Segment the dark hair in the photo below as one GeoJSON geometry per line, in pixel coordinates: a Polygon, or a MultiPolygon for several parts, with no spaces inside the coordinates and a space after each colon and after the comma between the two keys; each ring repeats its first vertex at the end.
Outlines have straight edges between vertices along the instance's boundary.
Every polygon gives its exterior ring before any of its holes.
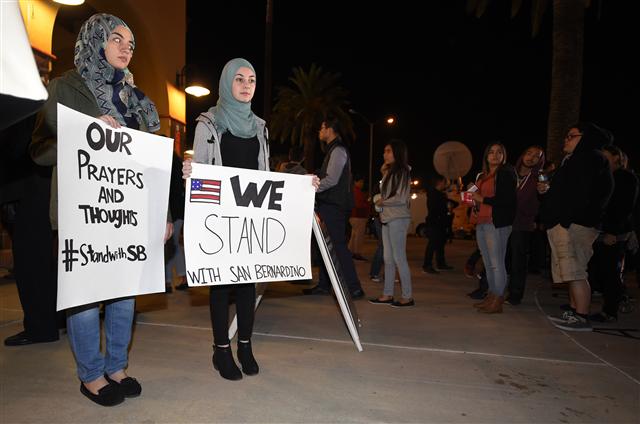
{"type": "Polygon", "coordinates": [[[429,176],[427,180],[428,186],[432,187],[436,188],[435,187],[439,182],[444,181],[447,179],[443,176],[439,174],[435,173],[430,175],[429,176]]]}
{"type": "Polygon", "coordinates": [[[398,139],[394,139],[385,145],[390,147],[394,156],[394,163],[392,164],[385,177],[382,186],[382,192],[387,193],[388,186],[391,184],[391,188],[387,197],[393,197],[402,185],[408,185],[410,178],[408,162],[408,151],[405,143],[398,139]]]}
{"type": "Polygon", "coordinates": [[[489,176],[490,172],[489,166],[487,158],[491,147],[495,146],[499,146],[503,153],[503,160],[501,164],[496,168],[498,169],[505,165],[507,161],[507,152],[506,148],[502,143],[498,142],[492,142],[486,146],[484,150],[482,162],[482,166],[483,178],[489,176]]]}
{"type": "Polygon", "coordinates": [[[325,126],[325,127],[334,129],[333,130],[337,136],[341,137],[343,133],[342,126],[337,116],[333,114],[329,113],[324,116],[322,123],[323,122],[325,126]]]}
{"type": "Polygon", "coordinates": [[[304,151],[302,147],[300,146],[292,146],[289,150],[288,155],[288,159],[291,161],[301,162],[304,158],[304,151]]]}
{"type": "Polygon", "coordinates": [[[614,145],[610,144],[611,145],[606,145],[601,149],[611,154],[614,158],[614,162],[617,166],[622,167],[623,167],[623,162],[625,158],[625,155],[622,150],[618,147],[614,145]]]}

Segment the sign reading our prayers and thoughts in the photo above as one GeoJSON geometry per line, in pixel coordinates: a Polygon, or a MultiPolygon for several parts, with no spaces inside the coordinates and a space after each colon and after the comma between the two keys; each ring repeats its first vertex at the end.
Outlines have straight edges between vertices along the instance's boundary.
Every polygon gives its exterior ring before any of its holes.
{"type": "Polygon", "coordinates": [[[199,164],[194,163],[191,178],[187,180],[185,198],[184,242],[188,285],[195,286],[264,282],[311,279],[310,249],[311,231],[315,193],[311,176],[305,176],[199,164]]]}
{"type": "Polygon", "coordinates": [[[124,127],[115,129],[98,120],[58,104],[57,169],[59,240],[58,255],[58,310],[110,299],[164,291],[164,237],[166,227],[173,144],[173,140],[124,127]]]}

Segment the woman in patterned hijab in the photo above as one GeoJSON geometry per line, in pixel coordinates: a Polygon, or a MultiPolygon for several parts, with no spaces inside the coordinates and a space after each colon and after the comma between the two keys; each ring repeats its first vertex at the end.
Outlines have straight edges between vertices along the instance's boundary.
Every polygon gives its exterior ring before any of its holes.
{"type": "MultiPolygon", "coordinates": [[[[106,14],[94,14],[82,26],[76,42],[74,56],[75,68],[52,80],[47,89],[50,96],[38,116],[29,151],[33,159],[38,165],[49,166],[57,164],[57,103],[62,104],[84,114],[98,118],[114,128],[126,127],[144,131],[158,131],[159,119],[154,103],[135,87],[132,75],[128,69],[135,47],[135,40],[129,27],[119,18],[106,14]]],[[[100,350],[100,315],[99,302],[67,309],[67,330],[71,347],[76,361],[81,393],[95,403],[105,406],[111,406],[141,394],[141,385],[126,373],[135,305],[134,297],[103,301],[105,314],[105,353],[100,350]]],[[[57,210],[57,183],[52,180],[52,210],[57,210]]],[[[171,235],[171,224],[168,222],[165,240],[171,235]]],[[[52,219],[52,226],[57,225],[57,219],[52,219]]]]}
{"type": "Polygon", "coordinates": [[[155,132],[160,128],[159,117],[154,103],[141,91],[134,85],[133,76],[127,67],[135,49],[135,40],[131,31],[125,22],[115,16],[107,14],[94,14],[82,25],[76,42],[74,54],[74,62],[76,69],[96,99],[99,107],[103,114],[113,117],[119,124],[131,128],[155,132]]]}

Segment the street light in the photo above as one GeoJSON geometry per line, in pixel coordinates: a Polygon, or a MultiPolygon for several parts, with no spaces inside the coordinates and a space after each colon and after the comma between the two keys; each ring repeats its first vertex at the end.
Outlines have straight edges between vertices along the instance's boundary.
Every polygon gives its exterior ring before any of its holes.
{"type": "MultiPolygon", "coordinates": [[[[373,138],[374,126],[375,122],[369,120],[366,116],[359,112],[353,109],[349,109],[348,112],[351,114],[359,116],[369,125],[369,176],[368,174],[369,192],[371,193],[373,188],[372,177],[373,153],[373,138]]],[[[385,120],[388,125],[392,125],[395,123],[395,119],[393,117],[389,117],[385,120]]]]}
{"type": "Polygon", "coordinates": [[[192,83],[187,86],[187,77],[186,73],[187,65],[184,65],[181,71],[176,73],[176,86],[180,89],[184,89],[185,92],[196,97],[201,97],[210,94],[210,90],[203,86],[197,83],[192,83]]]}

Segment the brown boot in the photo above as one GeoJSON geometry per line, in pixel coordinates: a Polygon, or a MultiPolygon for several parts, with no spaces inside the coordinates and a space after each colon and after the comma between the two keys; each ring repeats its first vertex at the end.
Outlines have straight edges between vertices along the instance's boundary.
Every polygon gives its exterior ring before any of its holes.
{"type": "Polygon", "coordinates": [[[485,298],[482,301],[474,303],[473,306],[476,308],[482,308],[491,302],[493,297],[495,297],[495,295],[493,293],[489,292],[485,298]]]}
{"type": "Polygon", "coordinates": [[[504,296],[496,296],[494,295],[492,299],[488,304],[483,307],[478,309],[479,312],[488,313],[502,313],[502,305],[504,301],[504,296]]]}

